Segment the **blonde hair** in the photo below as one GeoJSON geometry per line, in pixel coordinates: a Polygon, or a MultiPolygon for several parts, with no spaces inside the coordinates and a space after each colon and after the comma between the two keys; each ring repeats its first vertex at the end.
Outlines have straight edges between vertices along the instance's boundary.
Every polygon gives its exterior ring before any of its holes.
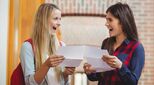
{"type": "MultiPolygon", "coordinates": [[[[48,20],[51,15],[51,14],[54,9],[58,9],[59,11],[59,9],[56,5],[48,3],[43,3],[45,4],[41,4],[37,11],[37,13],[35,17],[34,23],[32,37],[31,35],[33,42],[34,46],[35,62],[35,67],[36,71],[40,68],[42,64],[45,60],[45,56],[47,56],[44,54],[52,55],[56,52],[55,51],[59,45],[56,35],[50,35],[49,33],[48,20]]],[[[55,71],[57,75],[58,80],[60,80],[61,76],[61,68],[59,67],[55,67],[55,71]]]]}
{"type": "Polygon", "coordinates": [[[62,39],[62,37],[61,28],[58,27],[56,31],[56,34],[59,41],[63,40],[62,39]]]}

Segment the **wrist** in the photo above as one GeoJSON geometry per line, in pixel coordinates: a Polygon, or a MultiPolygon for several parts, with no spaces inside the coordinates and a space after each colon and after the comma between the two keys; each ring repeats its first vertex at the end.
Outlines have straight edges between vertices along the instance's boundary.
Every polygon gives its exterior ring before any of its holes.
{"type": "Polygon", "coordinates": [[[63,73],[63,76],[65,81],[69,80],[68,79],[68,73],[67,75],[64,71],[63,73]]]}
{"type": "Polygon", "coordinates": [[[120,69],[121,69],[123,64],[124,63],[120,63],[119,67],[117,68],[120,69]]]}
{"type": "Polygon", "coordinates": [[[42,64],[43,67],[47,69],[51,68],[50,67],[47,63],[46,65],[46,62],[42,64]]]}

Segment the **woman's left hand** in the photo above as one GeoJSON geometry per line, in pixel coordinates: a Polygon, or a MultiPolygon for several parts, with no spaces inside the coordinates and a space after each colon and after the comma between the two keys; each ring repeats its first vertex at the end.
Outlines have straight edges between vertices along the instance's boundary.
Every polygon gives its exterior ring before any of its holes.
{"type": "Polygon", "coordinates": [[[65,67],[64,73],[68,75],[72,75],[74,73],[75,69],[75,67],[65,67]]]}
{"type": "Polygon", "coordinates": [[[68,75],[72,75],[74,73],[75,69],[75,67],[65,67],[65,69],[63,73],[65,81],[67,78],[68,80],[68,75]]]}
{"type": "Polygon", "coordinates": [[[107,55],[103,55],[102,60],[104,61],[109,65],[114,68],[119,68],[119,70],[122,66],[122,61],[120,60],[115,56],[107,55]]]}

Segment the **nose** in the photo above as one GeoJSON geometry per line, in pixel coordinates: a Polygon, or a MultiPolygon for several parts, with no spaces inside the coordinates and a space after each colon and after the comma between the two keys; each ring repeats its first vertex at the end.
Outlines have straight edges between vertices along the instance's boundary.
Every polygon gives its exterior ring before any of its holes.
{"type": "Polygon", "coordinates": [[[58,20],[57,22],[57,26],[60,26],[61,24],[61,20],[58,20]]]}
{"type": "Polygon", "coordinates": [[[59,23],[57,24],[58,28],[61,24],[59,23]]]}
{"type": "Polygon", "coordinates": [[[106,21],[105,26],[109,26],[109,23],[107,22],[106,21]]]}

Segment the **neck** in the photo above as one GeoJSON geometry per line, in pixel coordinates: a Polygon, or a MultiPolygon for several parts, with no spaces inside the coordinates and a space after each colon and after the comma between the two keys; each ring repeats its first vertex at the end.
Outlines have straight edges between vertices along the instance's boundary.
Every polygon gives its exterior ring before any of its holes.
{"type": "Polygon", "coordinates": [[[121,45],[121,44],[126,38],[127,37],[123,34],[116,37],[116,44],[121,45]]]}

